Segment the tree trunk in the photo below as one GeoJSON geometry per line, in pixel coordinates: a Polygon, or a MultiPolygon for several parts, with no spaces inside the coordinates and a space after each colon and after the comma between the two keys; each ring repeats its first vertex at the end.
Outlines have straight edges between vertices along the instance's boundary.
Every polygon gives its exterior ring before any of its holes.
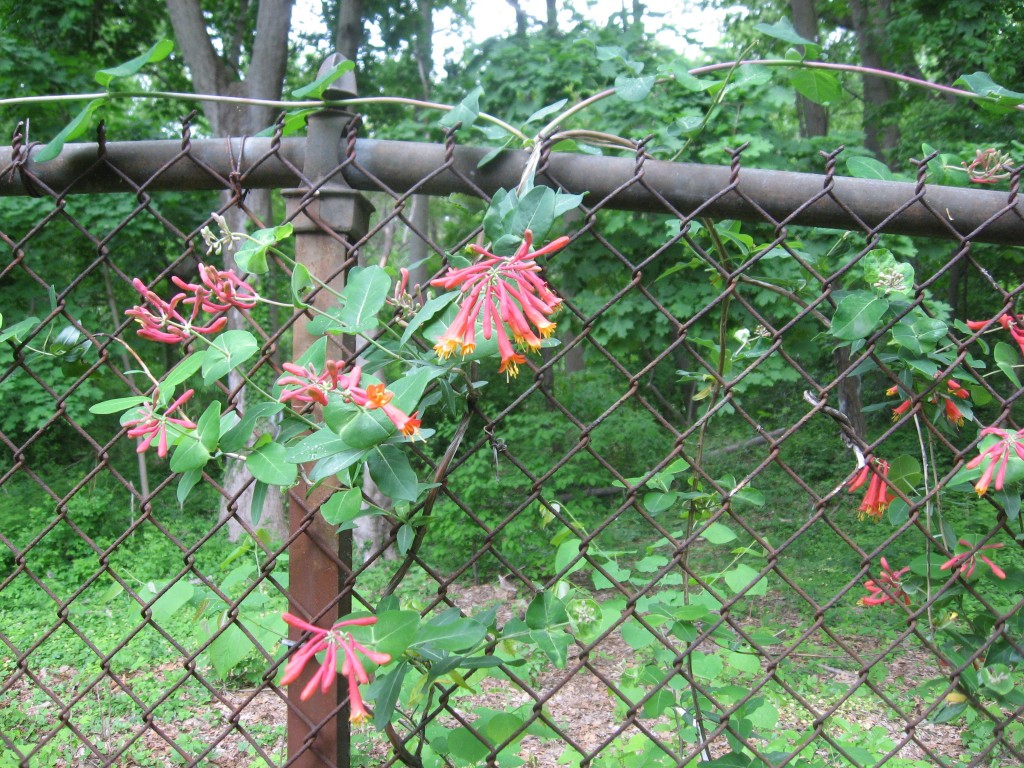
{"type": "Polygon", "coordinates": [[[557,11],[557,0],[546,0],[546,15],[545,30],[550,34],[554,34],[558,32],[557,11]]]}
{"type": "MultiPolygon", "coordinates": [[[[863,110],[863,127],[865,134],[865,145],[881,159],[888,161],[891,150],[895,149],[899,141],[899,131],[897,126],[886,119],[889,104],[896,95],[895,83],[875,76],[863,76],[864,105],[863,110]]],[[[849,0],[850,13],[855,32],[862,65],[873,68],[886,69],[887,63],[882,52],[886,50],[888,39],[886,25],[890,17],[890,0],[849,0]]]]}
{"type": "Polygon", "coordinates": [[[518,37],[525,37],[527,34],[527,16],[518,0],[505,0],[514,9],[516,21],[516,30],[515,35],[518,37]]]}
{"type": "MultiPolygon", "coordinates": [[[[824,106],[816,103],[797,93],[796,101],[801,137],[806,138],[818,136],[826,136],[828,132],[828,112],[824,106]]],[[[790,7],[794,29],[800,36],[812,41],[818,41],[818,18],[814,0],[790,0],[790,7]]]]}
{"type": "Polygon", "coordinates": [[[835,351],[833,356],[836,370],[838,375],[843,377],[837,389],[839,410],[849,418],[853,430],[859,437],[864,438],[866,434],[866,426],[862,408],[861,389],[861,378],[849,373],[851,358],[849,348],[843,347],[835,351]]]}
{"type": "Polygon", "coordinates": [[[363,41],[363,0],[340,0],[339,6],[338,25],[336,32],[336,51],[347,59],[353,61],[357,60],[358,53],[363,41]]]}
{"type": "MultiPolygon", "coordinates": [[[[167,0],[167,7],[175,37],[191,75],[195,92],[272,100],[280,99],[288,52],[288,37],[293,0],[259,0],[249,66],[242,79],[241,73],[242,45],[227,45],[222,58],[213,44],[198,0],[167,0]]],[[[288,525],[282,494],[268,493],[262,514],[251,512],[253,480],[243,461],[229,461],[225,470],[220,518],[229,518],[229,538],[236,541],[245,529],[263,528],[279,539],[287,537],[288,525]]],[[[203,110],[216,136],[251,136],[274,121],[275,108],[253,105],[243,106],[203,102],[203,110]]],[[[245,205],[259,219],[268,220],[270,213],[269,194],[250,194],[245,205]]],[[[233,231],[241,231],[250,223],[240,200],[226,199],[233,205],[226,218],[233,231]]],[[[232,371],[227,381],[238,408],[244,410],[247,392],[240,377],[232,371]]],[[[244,318],[233,310],[228,313],[228,328],[242,328],[245,322],[244,318]]],[[[235,268],[234,255],[225,249],[224,268],[235,268]]],[[[238,14],[246,10],[244,2],[238,14]]]]}

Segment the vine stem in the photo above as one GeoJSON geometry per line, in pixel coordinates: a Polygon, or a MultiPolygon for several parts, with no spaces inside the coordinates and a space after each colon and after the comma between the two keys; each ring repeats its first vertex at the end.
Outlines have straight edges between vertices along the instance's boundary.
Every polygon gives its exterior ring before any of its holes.
{"type": "MultiPolygon", "coordinates": [[[[272,107],[283,109],[311,109],[369,104],[400,104],[420,108],[449,112],[457,107],[452,105],[403,97],[361,97],[337,100],[288,101],[166,91],[127,91],[19,97],[0,99],[0,107],[104,99],[129,99],[148,98],[272,107]]],[[[987,100],[984,95],[902,74],[860,65],[817,61],[778,59],[740,59],[697,67],[689,70],[689,74],[696,77],[745,65],[773,67],[817,69],[873,76],[976,101],[987,100]]],[[[559,126],[571,117],[596,103],[617,93],[619,89],[612,87],[587,98],[561,113],[548,123],[531,139],[519,129],[495,116],[480,111],[479,117],[500,127],[523,142],[541,142],[552,135],[559,126]]],[[[655,85],[670,82],[675,78],[656,78],[655,85]]],[[[1009,108],[1016,111],[1024,111],[1024,104],[1016,104],[1009,108]]]]}

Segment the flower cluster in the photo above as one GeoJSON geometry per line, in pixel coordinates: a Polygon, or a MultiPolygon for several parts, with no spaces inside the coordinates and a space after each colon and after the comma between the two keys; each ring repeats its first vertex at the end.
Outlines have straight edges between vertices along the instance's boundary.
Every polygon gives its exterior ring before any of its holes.
{"type": "MultiPolygon", "coordinates": [[[[941,412],[950,424],[958,427],[963,425],[965,416],[955,399],[966,400],[970,398],[970,392],[955,379],[949,378],[946,382],[946,390],[931,395],[928,399],[929,403],[941,406],[941,412]]],[[[903,399],[898,405],[893,408],[892,417],[894,422],[911,409],[913,402],[909,397],[903,399]]],[[[895,385],[886,390],[886,394],[891,397],[899,394],[899,387],[895,385]]]]}
{"type": "Polygon", "coordinates": [[[1018,459],[1024,462],[1024,429],[1012,433],[1008,431],[992,427],[981,429],[980,436],[992,435],[1000,438],[965,465],[967,469],[974,469],[988,462],[979,480],[974,487],[978,496],[983,496],[991,485],[994,477],[994,484],[997,491],[1003,489],[1007,468],[1012,454],[1018,459]]]}
{"type": "Polygon", "coordinates": [[[447,358],[457,351],[464,356],[474,352],[476,345],[477,322],[485,340],[495,337],[501,358],[499,372],[514,378],[518,373],[518,365],[525,362],[525,356],[516,351],[512,341],[522,351],[539,351],[543,339],[551,335],[557,326],[548,319],[562,303],[539,274],[540,269],[534,258],[558,251],[570,241],[562,236],[536,251],[530,252],[533,236],[531,230],[525,230],[520,248],[510,257],[497,256],[476,245],[469,248],[484,258],[472,266],[456,269],[450,268],[444,276],[431,282],[435,286],[450,289],[460,286],[464,296],[454,320],[443,335],[438,338],[434,348],[439,357],[447,358]]]}
{"type": "Polygon", "coordinates": [[[959,544],[968,550],[955,555],[940,566],[940,570],[946,570],[955,569],[964,579],[968,578],[974,573],[976,566],[976,560],[979,559],[989,567],[997,578],[1006,579],[1006,573],[1000,567],[987,557],[981,554],[981,550],[1001,549],[1004,543],[987,544],[977,548],[965,539],[960,539],[959,544]]]}
{"type": "Polygon", "coordinates": [[[178,398],[160,415],[155,412],[153,404],[146,404],[142,414],[137,418],[124,423],[129,428],[127,433],[129,437],[136,438],[144,437],[137,449],[137,453],[143,453],[157,440],[157,453],[160,458],[166,457],[168,450],[167,424],[173,424],[185,430],[197,429],[197,425],[187,418],[169,416],[193,396],[195,390],[189,389],[178,398]]]}
{"type": "Polygon", "coordinates": [[[279,684],[288,686],[301,675],[307,665],[319,652],[324,652],[323,662],[311,677],[300,694],[300,700],[308,700],[318,688],[324,693],[329,690],[338,673],[336,661],[340,650],[343,657],[340,673],[347,678],[350,709],[350,721],[356,724],[364,723],[370,716],[364,704],[359,686],[371,682],[359,653],[375,664],[382,665],[391,661],[391,656],[367,648],[341,629],[347,626],[368,626],[376,623],[378,618],[371,616],[338,621],[328,630],[311,624],[289,613],[285,613],[281,616],[289,625],[311,633],[312,637],[304,642],[288,661],[279,684]]]}
{"type": "Polygon", "coordinates": [[[965,161],[962,165],[966,169],[970,182],[984,184],[994,184],[1010,178],[1012,167],[1012,158],[1009,154],[1003,153],[994,148],[978,149],[974,160],[968,165],[965,161]]]}
{"type": "Polygon", "coordinates": [[[189,340],[193,334],[213,334],[223,329],[227,323],[227,318],[222,316],[204,324],[199,322],[200,312],[219,313],[231,308],[248,309],[254,306],[259,297],[255,290],[231,271],[221,271],[211,266],[199,264],[201,284],[187,283],[176,276],[171,278],[175,285],[183,290],[167,301],[151,290],[138,278],[133,279],[133,285],[148,305],[136,305],[124,313],[133,318],[142,326],[138,332],[138,336],[162,343],[175,344],[189,340]],[[182,314],[183,307],[191,307],[190,311],[182,314]]]}
{"type": "MultiPolygon", "coordinates": [[[[1010,313],[1004,313],[997,318],[998,324],[1004,329],[1008,331],[1024,355],[1024,315],[1014,315],[1010,313]]],[[[991,321],[984,320],[980,321],[967,321],[966,324],[971,331],[978,331],[983,330],[989,325],[991,321]]]]}
{"type": "Polygon", "coordinates": [[[362,373],[361,366],[354,366],[347,375],[342,373],[344,363],[327,359],[322,373],[318,373],[311,367],[303,367],[290,363],[284,363],[282,367],[288,374],[278,379],[277,386],[297,388],[284,390],[279,398],[280,402],[309,403],[327,405],[329,392],[338,391],[345,401],[369,410],[380,409],[401,433],[407,436],[415,436],[418,432],[421,422],[416,412],[410,416],[392,404],[393,393],[387,390],[384,384],[372,384],[364,389],[359,386],[362,373]]]}
{"type": "Polygon", "coordinates": [[[860,468],[847,485],[847,490],[851,492],[856,490],[867,484],[867,491],[858,509],[858,519],[869,517],[877,521],[895,497],[890,491],[886,479],[889,469],[889,465],[886,461],[869,457],[864,466],[860,468]]]}
{"type": "Polygon", "coordinates": [[[902,577],[911,570],[909,566],[893,571],[884,556],[880,560],[882,572],[877,580],[869,580],[864,585],[870,594],[857,600],[859,605],[872,607],[885,604],[902,602],[906,605],[910,605],[910,598],[903,589],[902,577]]]}

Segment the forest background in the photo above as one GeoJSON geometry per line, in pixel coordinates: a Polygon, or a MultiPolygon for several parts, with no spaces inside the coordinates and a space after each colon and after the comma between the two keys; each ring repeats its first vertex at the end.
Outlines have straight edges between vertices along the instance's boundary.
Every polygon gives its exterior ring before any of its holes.
{"type": "MultiPolygon", "coordinates": [[[[515,21],[506,34],[474,41],[474,20],[491,6],[482,2],[323,2],[317,10],[329,35],[309,31],[289,0],[253,2],[43,0],[0,4],[0,82],[8,95],[92,92],[94,69],[138,57],[159,39],[174,39],[174,52],[140,76],[146,89],[275,99],[311,81],[324,58],[334,50],[357,62],[359,94],[455,104],[479,87],[479,107],[517,125],[551,103],[584,98],[614,84],[626,65],[650,73],[668,61],[699,64],[782,55],[787,46],[756,28],[789,19],[795,32],[819,46],[818,59],[892,71],[946,85],[978,70],[1010,88],[1024,84],[1024,8],[1010,0],[955,0],[938,6],[925,0],[805,0],[693,4],[723,20],[718,44],[700,46],[707,30],[665,30],[668,18],[655,3],[623,2],[600,21],[574,4],[549,0],[538,17],[509,0],[515,21]],[[452,37],[472,42],[448,49],[452,37]]],[[[831,98],[808,99],[791,72],[772,77],[751,70],[713,101],[700,91],[632,102],[606,100],[588,111],[587,126],[618,137],[645,138],[656,158],[726,165],[727,149],[744,146],[743,162],[750,167],[821,172],[822,154],[844,145],[843,161],[866,157],[879,178],[915,178],[914,159],[938,150],[942,161],[932,183],[968,185],[962,166],[988,147],[1018,158],[1024,149],[1003,114],[982,110],[973,102],[877,77],[843,74],[831,98]]],[[[106,135],[116,141],[178,137],[182,117],[193,106],[170,100],[137,101],[113,100],[103,108],[106,135]]],[[[670,329],[628,296],[605,319],[597,339],[619,359],[642,365],[646,348],[661,348],[670,329]]],[[[644,414],[623,409],[598,448],[627,474],[640,475],[664,454],[664,437],[644,414]]],[[[371,138],[440,140],[445,133],[437,114],[398,104],[366,104],[361,134],[371,138]]],[[[157,223],[138,223],[116,241],[120,268],[147,281],[164,271],[177,245],[157,223]]],[[[115,538],[135,511],[124,489],[101,482],[74,501],[74,516],[96,541],[115,538]]],[[[92,550],[71,530],[59,526],[32,548],[33,568],[73,584],[95,567],[92,550]]],[[[0,531],[16,544],[27,541],[48,524],[53,511],[31,483],[14,479],[0,497],[0,531]]],[[[9,445],[21,445],[53,412],[53,400],[43,388],[6,385],[0,428],[9,445]]],[[[254,135],[272,125],[280,110],[202,102],[193,136],[254,135]]],[[[768,417],[800,406],[799,383],[791,371],[767,366],[742,384],[751,410],[768,417]]],[[[92,449],[59,425],[29,447],[55,489],[92,455],[92,449]]],[[[71,310],[86,327],[101,328],[131,302],[131,290],[94,276],[76,288],[71,310]]],[[[505,439],[543,463],[564,453],[567,435],[546,429],[546,410],[525,408],[506,424],[505,439]]],[[[0,124],[12,132],[20,121],[30,140],[48,141],[75,117],[82,104],[58,103],[0,109],[0,124]]],[[[56,285],[70,285],[95,255],[88,242],[51,227],[34,237],[34,247],[61,253],[46,275],[56,285]]],[[[480,209],[417,197],[408,217],[435,242],[453,241],[480,209]]],[[[958,266],[930,289],[954,317],[990,317],[989,296],[958,266]]],[[[599,303],[610,264],[597,257],[583,263],[552,265],[551,278],[582,307],[599,303]]],[[[581,355],[559,372],[567,401],[582,415],[608,386],[608,371],[581,355]]],[[[90,412],[92,404],[120,394],[118,381],[99,377],[86,381],[66,404],[69,419],[84,428],[113,434],[117,418],[90,412]]],[[[504,531],[503,553],[542,577],[558,545],[527,534],[538,522],[525,516],[504,531]]],[[[141,583],[173,571],[178,553],[153,536],[126,541],[125,555],[141,583]]],[[[596,465],[551,486],[583,520],[600,506],[607,479],[596,465]]],[[[656,217],[610,212],[603,233],[623,252],[661,234],[666,223],[656,217]]],[[[837,481],[833,458],[815,449],[828,425],[804,430],[786,445],[807,478],[837,481]]],[[[451,510],[436,510],[424,557],[441,559],[451,545],[473,550],[480,534],[459,527],[451,510]]],[[[680,279],[651,289],[680,318],[716,294],[717,287],[680,279]]],[[[37,285],[0,278],[0,305],[6,318],[33,314],[48,301],[37,285]]],[[[132,200],[80,198],[74,215],[91,229],[113,228],[131,210],[132,200]]],[[[656,384],[679,395],[664,407],[683,425],[698,419],[703,381],[685,376],[656,384]]],[[[894,238],[888,246],[923,274],[937,270],[949,248],[925,241],[894,238]]],[[[181,536],[202,531],[223,512],[216,494],[200,495],[174,515],[181,536]]],[[[201,222],[218,206],[217,197],[164,193],[159,203],[168,216],[201,222]]],[[[498,507],[514,489],[489,483],[495,468],[487,456],[473,466],[481,481],[463,492],[473,507],[498,507]]],[[[431,256],[421,240],[398,228],[375,259],[391,248],[394,266],[419,265],[431,256]]],[[[1024,282],[1024,259],[1013,248],[984,250],[987,268],[1008,285],[1024,282]]],[[[39,219],[48,202],[7,198],[0,209],[5,229],[15,233],[39,219]]],[[[811,330],[791,346],[824,376],[843,362],[818,349],[811,330]]],[[[852,401],[849,416],[864,435],[889,423],[888,411],[852,401]]],[[[280,220],[284,206],[278,197],[253,195],[249,208],[266,223],[280,220]]],[[[135,478],[142,490],[167,466],[153,457],[141,457],[135,478]]],[[[55,387],[66,374],[59,361],[39,360],[34,369],[55,387]]],[[[285,529],[284,509],[266,511],[260,525],[278,539],[285,529]]],[[[761,486],[766,510],[785,507],[788,490],[761,486]]],[[[726,429],[713,435],[710,453],[749,437],[726,429]]],[[[40,604],[27,590],[22,608],[4,607],[7,621],[25,621],[18,612],[40,604]]],[[[475,577],[488,582],[501,578],[499,565],[482,560],[475,577]]],[[[806,539],[808,563],[831,550],[828,541],[806,539]]],[[[238,543],[236,539],[207,554],[212,563],[231,558],[238,543]]],[[[805,241],[809,250],[830,248],[835,232],[805,241]]],[[[233,675],[259,675],[243,665],[226,670],[233,675]]],[[[736,454],[724,453],[720,460],[723,471],[736,454]]],[[[371,529],[363,533],[370,543],[382,533],[371,529]]],[[[620,543],[634,544],[627,529],[620,543]]],[[[779,298],[766,292],[765,307],[779,298]]],[[[828,569],[810,578],[830,579],[828,569]]]]}

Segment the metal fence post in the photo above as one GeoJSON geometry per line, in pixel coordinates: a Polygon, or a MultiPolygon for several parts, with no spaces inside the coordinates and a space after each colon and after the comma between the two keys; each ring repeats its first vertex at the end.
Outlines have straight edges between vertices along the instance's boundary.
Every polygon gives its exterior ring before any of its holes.
{"type": "MultiPolygon", "coordinates": [[[[295,229],[295,259],[306,267],[313,277],[341,290],[347,269],[355,263],[352,244],[366,234],[372,206],[366,198],[348,186],[338,169],[342,162],[342,134],[355,115],[342,109],[328,108],[309,116],[303,174],[314,188],[284,190],[289,218],[295,229]]],[[[326,482],[311,493],[301,482],[290,494],[290,576],[289,587],[291,610],[326,627],[351,610],[351,597],[342,589],[351,570],[352,546],[351,531],[339,535],[316,511],[334,489],[326,482]]],[[[345,685],[335,685],[327,695],[317,695],[304,702],[298,698],[311,672],[307,673],[289,688],[288,764],[300,768],[349,767],[350,727],[340,702],[348,695],[345,685]]],[[[356,94],[354,73],[347,73],[323,94],[327,100],[353,98],[356,94]]],[[[293,358],[298,358],[313,342],[301,319],[294,325],[293,358]]],[[[339,341],[330,340],[328,350],[329,359],[351,359],[353,352],[339,341]]],[[[306,301],[322,309],[333,303],[333,296],[322,290],[306,301]]],[[[334,53],[321,65],[321,75],[342,59],[334,53]]],[[[291,639],[298,639],[302,633],[292,629],[291,639]]]]}

